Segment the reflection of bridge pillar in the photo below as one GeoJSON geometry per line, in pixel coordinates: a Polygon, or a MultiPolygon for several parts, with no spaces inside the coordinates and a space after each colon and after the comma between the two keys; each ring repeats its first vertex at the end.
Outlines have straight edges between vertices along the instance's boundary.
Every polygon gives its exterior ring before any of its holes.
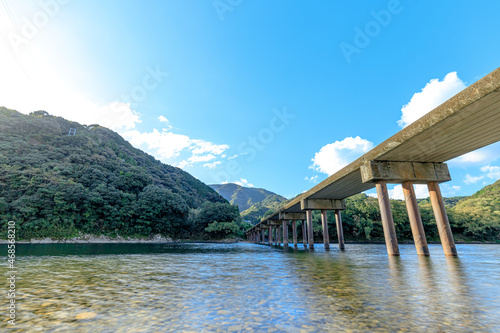
{"type": "Polygon", "coordinates": [[[429,256],[429,251],[418,205],[412,181],[402,181],[402,186],[406,204],[408,214],[415,245],[418,255],[429,256]]]}
{"type": "Polygon", "coordinates": [[[428,187],[431,201],[440,238],[445,255],[457,256],[457,251],[455,245],[448,218],[444,203],[442,197],[439,185],[437,182],[428,182],[428,187]]]}
{"type": "Polygon", "coordinates": [[[336,224],[338,239],[339,248],[340,250],[344,250],[345,249],[343,232],[342,223],[341,209],[336,209],[335,212],[336,224]]]}
{"type": "Polygon", "coordinates": [[[283,245],[284,247],[288,247],[288,222],[287,220],[283,220],[282,222],[283,234],[283,245]]]}
{"type": "Polygon", "coordinates": [[[324,208],[321,212],[322,225],[323,237],[325,251],[330,249],[329,235],[328,224],[327,216],[327,212],[324,208]]]}
{"type": "Polygon", "coordinates": [[[293,242],[295,248],[299,247],[298,246],[297,237],[297,231],[296,220],[292,220],[292,226],[293,242]]]}
{"type": "Polygon", "coordinates": [[[303,235],[303,243],[305,249],[307,246],[307,231],[306,220],[302,220],[302,227],[303,231],[302,229],[303,235]]]}
{"type": "Polygon", "coordinates": [[[314,249],[313,227],[312,216],[312,210],[308,210],[306,211],[307,227],[308,241],[309,247],[310,249],[314,249]]]}
{"type": "Polygon", "coordinates": [[[272,243],[272,227],[273,226],[269,225],[268,230],[268,243],[271,247],[272,243]]]}
{"type": "Polygon", "coordinates": [[[388,255],[392,255],[399,256],[399,250],[395,228],[393,218],[386,182],[384,181],[376,181],[376,187],[377,193],[380,209],[384,234],[388,255]]]}

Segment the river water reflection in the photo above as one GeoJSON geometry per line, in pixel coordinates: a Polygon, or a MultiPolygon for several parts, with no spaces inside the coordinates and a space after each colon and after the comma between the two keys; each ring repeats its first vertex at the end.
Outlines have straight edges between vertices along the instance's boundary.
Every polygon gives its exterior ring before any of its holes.
{"type": "Polygon", "coordinates": [[[421,332],[500,332],[500,245],[457,245],[460,258],[445,258],[439,245],[430,245],[431,258],[417,257],[413,245],[400,245],[402,257],[388,258],[384,245],[348,245],[344,253],[334,249],[326,253],[319,244],[312,253],[301,247],[297,250],[242,243],[238,244],[55,244],[17,245],[18,282],[18,323],[13,331],[92,332],[156,332],[248,331],[271,332],[402,331],[421,332]],[[75,319],[83,313],[91,313],[88,319],[75,319]]]}

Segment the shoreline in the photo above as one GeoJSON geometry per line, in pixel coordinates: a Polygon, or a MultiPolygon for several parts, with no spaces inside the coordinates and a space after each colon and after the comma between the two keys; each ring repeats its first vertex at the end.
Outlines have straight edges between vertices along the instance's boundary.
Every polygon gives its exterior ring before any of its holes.
{"type": "MultiPolygon", "coordinates": [[[[168,237],[166,238],[158,235],[150,238],[125,238],[119,237],[113,238],[106,236],[94,236],[87,235],[80,237],[76,237],[69,239],[60,239],[62,240],[47,238],[15,241],[15,244],[171,244],[175,243],[180,244],[198,243],[217,244],[251,243],[253,243],[245,240],[239,239],[207,240],[174,240],[168,237]]],[[[500,242],[483,241],[472,241],[468,242],[460,241],[456,241],[455,244],[463,245],[466,244],[500,244],[500,242]]],[[[385,241],[345,241],[345,244],[385,244],[385,241]]],[[[5,244],[9,244],[8,240],[0,239],[0,245],[5,244]]],[[[400,241],[399,244],[414,244],[410,241],[400,241]]],[[[427,244],[442,244],[438,241],[431,241],[427,244]]],[[[316,244],[321,244],[321,242],[317,242],[316,244]]]]}
{"type": "MultiPolygon", "coordinates": [[[[148,238],[125,238],[118,236],[114,238],[107,236],[84,235],[67,239],[54,239],[50,238],[23,240],[16,241],[15,244],[156,244],[189,243],[221,243],[225,244],[241,242],[243,240],[232,238],[233,239],[213,240],[206,241],[200,240],[174,240],[168,237],[164,237],[160,235],[156,235],[148,238]]],[[[9,244],[9,241],[5,239],[0,239],[0,244],[9,244]]]]}

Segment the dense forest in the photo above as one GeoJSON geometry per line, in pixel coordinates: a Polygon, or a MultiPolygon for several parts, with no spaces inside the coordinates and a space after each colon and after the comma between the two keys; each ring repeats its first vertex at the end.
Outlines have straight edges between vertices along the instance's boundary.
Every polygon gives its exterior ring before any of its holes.
{"type": "Polygon", "coordinates": [[[98,125],[87,126],[49,115],[46,111],[37,111],[27,115],[0,107],[0,238],[6,238],[6,223],[10,220],[16,221],[17,239],[45,238],[66,238],[86,234],[131,237],[147,237],[158,234],[173,238],[205,239],[224,236],[229,233],[242,236],[244,228],[237,207],[231,205],[212,189],[183,170],[162,163],[151,156],[133,147],[118,134],[98,125]],[[71,128],[76,130],[75,135],[68,135],[71,128]]]}

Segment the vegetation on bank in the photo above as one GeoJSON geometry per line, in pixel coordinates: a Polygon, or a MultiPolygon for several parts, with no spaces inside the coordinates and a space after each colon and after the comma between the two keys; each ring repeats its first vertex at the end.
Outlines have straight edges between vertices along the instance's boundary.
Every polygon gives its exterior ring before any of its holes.
{"type": "Polygon", "coordinates": [[[244,224],[239,216],[238,208],[231,205],[212,189],[183,170],[162,163],[151,156],[133,147],[118,134],[98,125],[86,126],[50,115],[43,110],[26,115],[4,108],[0,108],[0,224],[0,238],[6,239],[6,223],[10,220],[16,221],[17,239],[45,238],[70,238],[85,234],[143,238],[158,234],[172,238],[209,239],[219,237],[228,228],[238,236],[243,236],[244,224]],[[213,221],[227,223],[216,232],[213,226],[206,230],[213,221]],[[76,129],[76,135],[68,135],[70,128],[76,129]]]}

